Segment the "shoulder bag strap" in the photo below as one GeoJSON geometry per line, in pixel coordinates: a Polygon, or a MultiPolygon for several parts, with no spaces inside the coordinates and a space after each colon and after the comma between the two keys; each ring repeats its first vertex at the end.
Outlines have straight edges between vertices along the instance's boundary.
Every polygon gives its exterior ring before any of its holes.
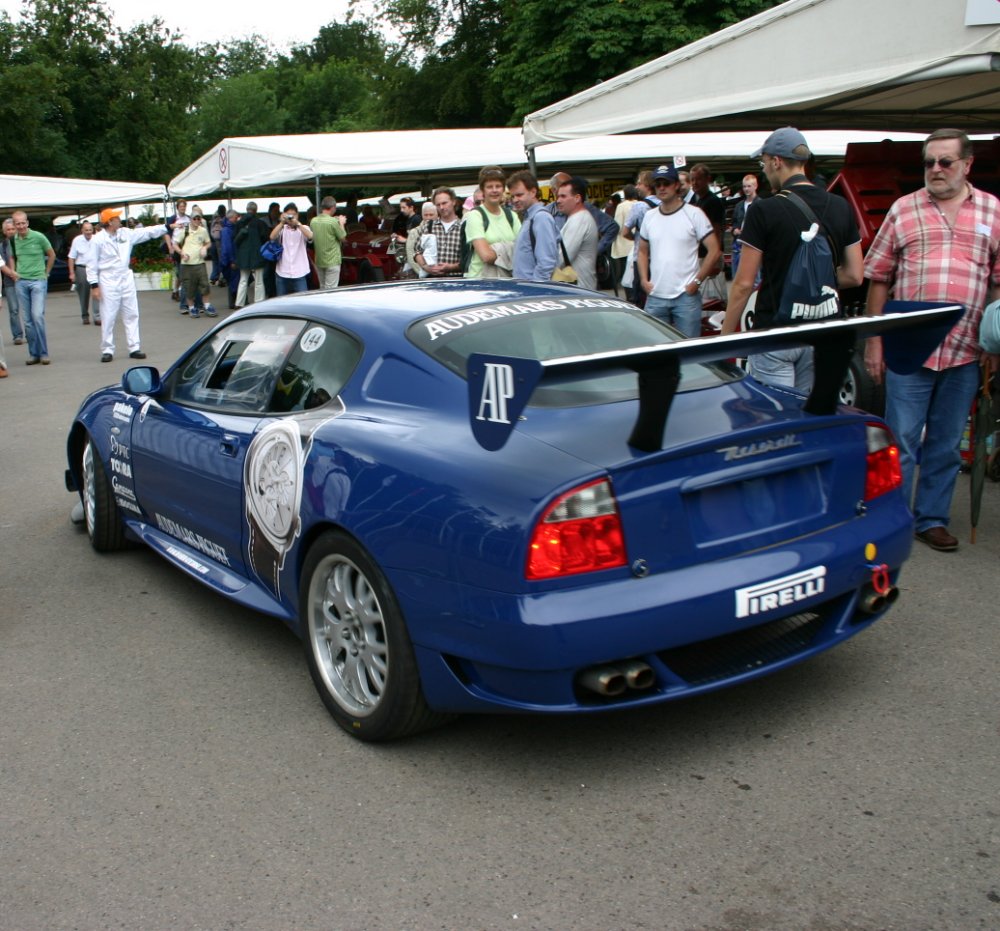
{"type": "Polygon", "coordinates": [[[790,190],[784,190],[776,196],[782,197],[787,201],[795,205],[802,213],[806,218],[810,224],[816,223],[829,243],[834,262],[835,268],[839,267],[840,261],[839,253],[822,220],[818,218],[809,206],[801,197],[790,190]]]}
{"type": "Polygon", "coordinates": [[[566,248],[560,235],[559,244],[560,248],[564,261],[564,267],[571,267],[571,262],[570,262],[566,248]]]}

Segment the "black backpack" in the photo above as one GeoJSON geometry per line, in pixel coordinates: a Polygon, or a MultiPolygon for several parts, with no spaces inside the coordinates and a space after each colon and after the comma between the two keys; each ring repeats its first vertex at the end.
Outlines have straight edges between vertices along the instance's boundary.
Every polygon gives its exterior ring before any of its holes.
{"type": "Polygon", "coordinates": [[[775,310],[774,325],[785,326],[839,319],[843,315],[837,284],[835,253],[828,236],[817,217],[805,201],[792,191],[782,191],[778,196],[793,204],[808,220],[810,228],[800,233],[801,238],[787,271],[780,299],[775,310]]]}
{"type": "MultiPolygon", "coordinates": [[[[471,242],[466,240],[466,224],[463,220],[460,232],[460,268],[462,276],[466,274],[471,264],[474,251],[471,242]]],[[[484,234],[489,227],[489,213],[480,205],[475,208],[482,216],[484,234]]],[[[513,210],[507,205],[503,205],[503,210],[511,230],[514,230],[513,219],[513,210]]],[[[532,236],[532,244],[535,241],[532,236]]]]}

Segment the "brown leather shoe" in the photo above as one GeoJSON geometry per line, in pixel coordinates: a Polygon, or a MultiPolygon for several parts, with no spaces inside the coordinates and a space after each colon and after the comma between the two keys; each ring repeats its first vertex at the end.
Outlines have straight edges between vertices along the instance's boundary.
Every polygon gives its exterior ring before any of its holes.
{"type": "Polygon", "coordinates": [[[915,533],[915,538],[929,546],[933,549],[944,552],[949,552],[957,550],[959,541],[942,526],[935,526],[924,531],[915,533]]]}

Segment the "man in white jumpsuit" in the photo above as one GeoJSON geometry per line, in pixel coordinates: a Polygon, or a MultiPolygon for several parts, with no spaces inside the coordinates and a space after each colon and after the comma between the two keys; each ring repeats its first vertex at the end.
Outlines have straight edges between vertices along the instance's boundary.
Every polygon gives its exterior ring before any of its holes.
{"type": "Polygon", "coordinates": [[[139,326],[139,310],[134,277],[129,265],[132,248],[140,243],[166,235],[171,231],[165,224],[132,229],[122,226],[120,218],[122,210],[107,208],[100,213],[102,230],[93,236],[91,258],[87,266],[87,277],[93,297],[100,301],[102,334],[101,345],[101,363],[111,362],[114,354],[114,326],[120,310],[131,359],[146,359],[146,354],[141,349],[139,326]]]}

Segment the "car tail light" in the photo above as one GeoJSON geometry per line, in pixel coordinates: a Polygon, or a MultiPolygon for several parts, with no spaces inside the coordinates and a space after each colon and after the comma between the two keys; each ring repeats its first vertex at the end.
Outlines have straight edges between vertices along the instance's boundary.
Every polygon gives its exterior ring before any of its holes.
{"type": "Polygon", "coordinates": [[[624,540],[618,507],[608,480],[602,479],[580,486],[561,496],[551,504],[535,526],[530,543],[526,574],[529,580],[553,578],[626,565],[624,540]]]}
{"type": "Polygon", "coordinates": [[[867,464],[864,499],[871,500],[902,485],[902,475],[898,449],[889,430],[880,424],[868,423],[866,427],[867,457],[867,464]]]}

